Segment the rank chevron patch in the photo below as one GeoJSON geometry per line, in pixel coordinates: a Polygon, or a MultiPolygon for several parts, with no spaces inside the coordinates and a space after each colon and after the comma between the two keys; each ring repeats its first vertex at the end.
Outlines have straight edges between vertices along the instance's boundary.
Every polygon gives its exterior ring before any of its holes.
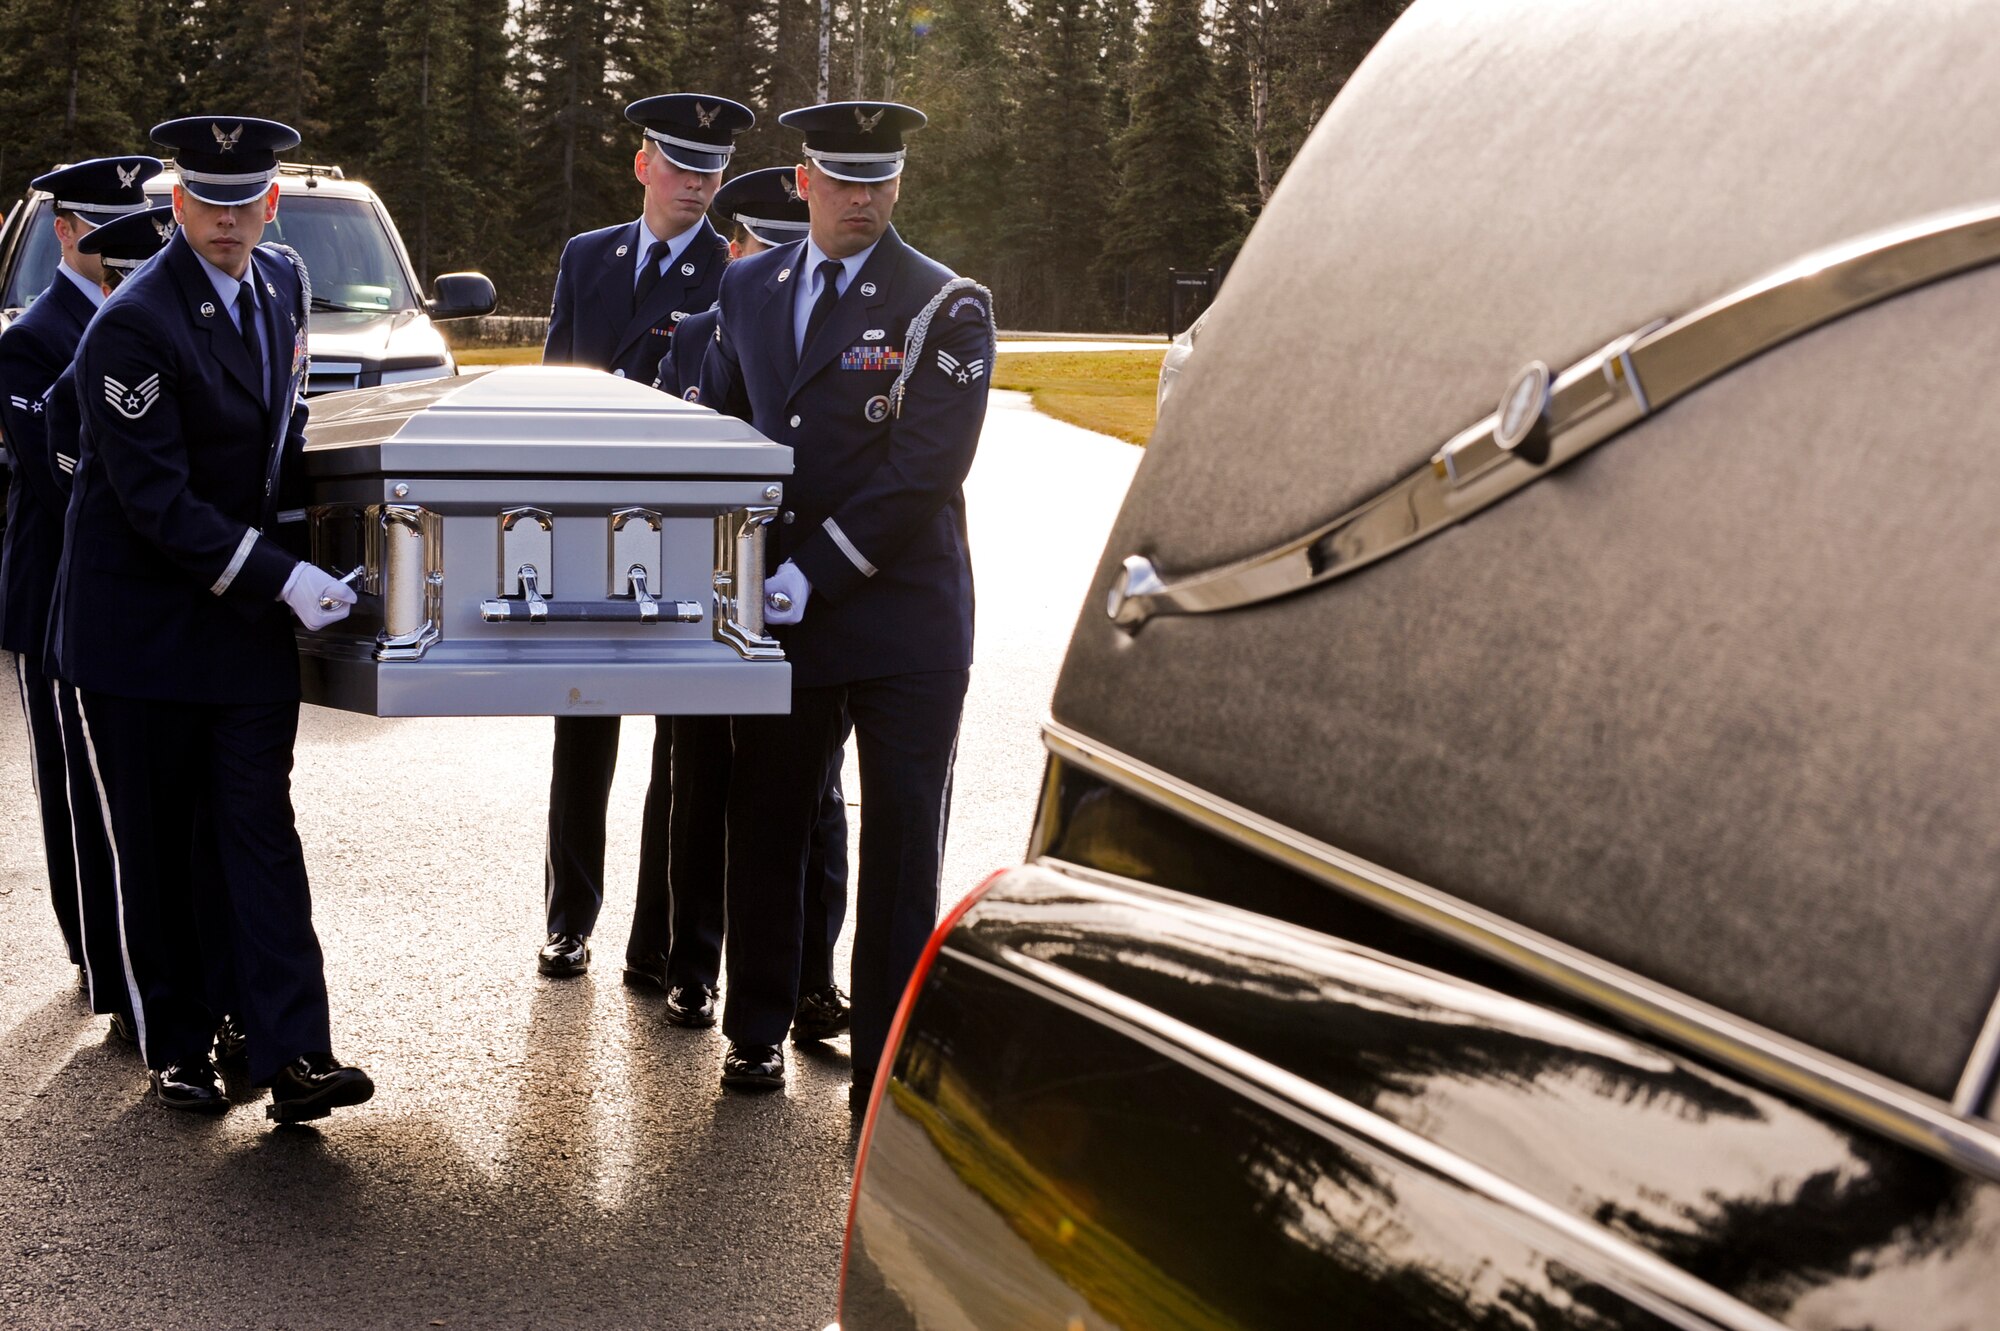
{"type": "Polygon", "coordinates": [[[936,359],[939,368],[955,383],[963,387],[984,376],[987,362],[982,358],[961,362],[947,351],[939,350],[936,359]]]}
{"type": "Polygon", "coordinates": [[[155,373],[135,386],[129,387],[107,374],[104,378],[104,392],[107,402],[122,415],[129,419],[136,420],[146,415],[159,396],[159,375],[155,373]]]}

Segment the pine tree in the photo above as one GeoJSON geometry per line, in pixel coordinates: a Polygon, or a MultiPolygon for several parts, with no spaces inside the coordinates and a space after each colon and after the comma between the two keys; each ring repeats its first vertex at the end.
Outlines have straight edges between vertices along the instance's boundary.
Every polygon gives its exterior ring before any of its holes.
{"type": "Polygon", "coordinates": [[[373,124],[376,146],[370,169],[374,185],[395,219],[420,281],[427,284],[439,269],[453,265],[444,257],[464,248],[470,207],[463,164],[462,124],[456,99],[460,96],[459,64],[462,57],[456,0],[387,0],[383,13],[384,47],[388,57],[378,81],[380,111],[373,124]]]}
{"type": "Polygon", "coordinates": [[[384,0],[348,0],[331,21],[321,53],[319,78],[335,95],[328,97],[321,132],[308,139],[300,151],[304,160],[340,166],[349,177],[377,183],[378,126],[389,108],[384,105],[381,78],[391,60],[384,0]]]}
{"type": "Polygon", "coordinates": [[[903,62],[896,98],[925,110],[930,122],[908,140],[909,154],[895,220],[900,233],[937,260],[996,288],[996,298],[1007,319],[1018,319],[1012,287],[1000,278],[1003,256],[999,205],[1010,185],[1018,130],[1008,97],[1014,63],[1015,30],[1004,5],[994,0],[935,0],[911,16],[907,29],[911,50],[903,62]]]}
{"type": "Polygon", "coordinates": [[[752,107],[758,117],[758,125],[737,140],[737,150],[728,169],[730,174],[778,163],[772,155],[780,145],[768,100],[773,15],[770,0],[676,0],[671,20],[686,34],[685,50],[678,72],[679,90],[723,96],[752,107]]]}
{"type": "Polygon", "coordinates": [[[1163,329],[1166,323],[1168,269],[1206,267],[1243,232],[1243,215],[1216,183],[1230,178],[1227,136],[1205,32],[1202,0],[1157,0],[1148,16],[1135,91],[1132,123],[1116,146],[1118,182],[1106,226],[1106,246],[1097,270],[1111,289],[1115,307],[1128,327],[1163,329]]]}
{"type": "Polygon", "coordinates": [[[1095,326],[1099,310],[1091,275],[1096,239],[1111,185],[1102,65],[1103,13],[1099,0],[1031,0],[1026,12],[1013,115],[1015,164],[1001,213],[1006,257],[1004,289],[996,289],[996,299],[1037,328],[1077,329],[1095,326]]]}
{"type": "Polygon", "coordinates": [[[29,179],[61,163],[141,150],[145,129],[134,125],[126,94],[137,74],[131,27],[118,11],[83,0],[9,0],[0,10],[0,120],[9,130],[0,140],[0,187],[15,198],[29,179]]]}
{"type": "Polygon", "coordinates": [[[189,71],[189,102],[192,114],[254,115],[283,121],[303,134],[308,152],[326,128],[320,106],[323,90],[319,76],[329,34],[334,31],[333,12],[309,0],[271,0],[257,4],[192,6],[188,13],[210,57],[206,64],[189,71]]]}
{"type": "Polygon", "coordinates": [[[524,120],[523,169],[516,241],[530,252],[549,256],[536,287],[522,291],[522,300],[545,307],[552,291],[555,260],[569,237],[637,212],[630,160],[634,143],[610,61],[610,38],[618,15],[592,0],[533,0],[524,10],[524,120]]]}
{"type": "Polygon", "coordinates": [[[537,269],[553,266],[553,256],[532,256],[519,245],[515,233],[518,196],[514,183],[520,178],[522,106],[516,81],[516,56],[506,28],[512,0],[458,0],[458,40],[462,51],[453,101],[459,122],[455,137],[466,179],[460,196],[464,229],[463,250],[442,257],[447,267],[483,271],[494,280],[503,308],[536,313],[518,298],[524,285],[535,286],[537,269]]]}

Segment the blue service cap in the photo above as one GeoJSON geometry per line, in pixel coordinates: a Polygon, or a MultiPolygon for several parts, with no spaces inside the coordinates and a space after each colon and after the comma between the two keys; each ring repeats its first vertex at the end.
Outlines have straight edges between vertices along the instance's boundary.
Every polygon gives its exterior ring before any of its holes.
{"type": "Polygon", "coordinates": [[[281,123],[252,117],[202,115],[178,118],[153,127],[149,137],[172,151],[182,187],[196,198],[219,207],[251,203],[263,196],[278,173],[278,154],[296,147],[302,140],[297,131],[281,123]]]}
{"type": "Polygon", "coordinates": [[[787,111],[779,117],[780,123],[805,133],[804,154],[829,177],[861,183],[875,183],[893,179],[902,172],[905,154],[902,136],[927,124],[927,117],[918,109],[898,103],[849,101],[828,103],[787,111]]]}
{"type": "Polygon", "coordinates": [[[650,97],[633,102],[625,108],[625,118],[642,127],[646,136],[673,164],[692,172],[711,173],[723,170],[735,149],[734,138],[755,124],[755,115],[748,107],[729,99],[694,93],[676,93],[650,97]]]}
{"type": "Polygon", "coordinates": [[[129,272],[138,268],[167,244],[176,229],[171,205],[162,205],[124,216],[100,226],[82,237],[76,248],[85,253],[99,255],[105,266],[129,272]]]}
{"type": "Polygon", "coordinates": [[[151,206],[143,187],[145,182],[162,171],[164,165],[156,156],[134,155],[89,160],[52,171],[31,181],[32,188],[53,194],[58,209],[77,213],[95,227],[125,215],[139,212],[151,206]]]}
{"type": "Polygon", "coordinates": [[[720,186],[711,205],[713,211],[742,225],[765,244],[774,246],[798,240],[810,230],[809,207],[797,191],[795,167],[775,167],[743,173],[720,186]]]}

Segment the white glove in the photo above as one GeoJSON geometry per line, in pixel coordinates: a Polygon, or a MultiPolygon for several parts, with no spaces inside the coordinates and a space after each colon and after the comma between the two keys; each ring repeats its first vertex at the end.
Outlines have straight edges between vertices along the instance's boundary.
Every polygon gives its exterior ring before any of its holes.
{"type": "Polygon", "coordinates": [[[323,629],[345,618],[358,597],[352,588],[314,564],[303,561],[295,565],[278,598],[286,603],[303,626],[311,630],[323,629]]]}
{"type": "Polygon", "coordinates": [[[766,579],[764,620],[767,625],[778,626],[793,625],[801,622],[811,590],[810,582],[792,561],[786,561],[776,572],[766,579]]]}

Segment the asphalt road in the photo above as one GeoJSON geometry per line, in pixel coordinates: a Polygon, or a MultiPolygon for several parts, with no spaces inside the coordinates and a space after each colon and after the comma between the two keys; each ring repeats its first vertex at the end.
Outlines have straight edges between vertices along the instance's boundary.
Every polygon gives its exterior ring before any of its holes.
{"type": "MultiPolygon", "coordinates": [[[[623,989],[617,978],[632,896],[614,889],[598,929],[599,969],[585,980],[553,982],[535,975],[550,729],[547,719],[382,721],[306,708],[294,785],[332,996],[337,1054],[374,1074],[377,1098],[315,1128],[270,1131],[256,1102],[213,1121],[174,1115],[149,1102],[139,1061],[86,1012],[63,960],[42,870],[22,721],[11,705],[0,713],[0,1086],[0,1327],[517,1327],[820,1328],[833,1314],[853,1143],[844,1039],[794,1063],[786,1092],[752,1099],[719,1091],[720,1036],[665,1025],[656,996],[623,989]]],[[[1041,767],[1038,735],[1066,638],[1139,450],[1035,415],[1021,394],[996,393],[968,491],[979,597],[978,655],[962,735],[944,890],[947,907],[991,870],[1021,858],[1041,767]]],[[[627,721],[612,809],[611,882],[631,882],[652,725],[627,721]]]]}

